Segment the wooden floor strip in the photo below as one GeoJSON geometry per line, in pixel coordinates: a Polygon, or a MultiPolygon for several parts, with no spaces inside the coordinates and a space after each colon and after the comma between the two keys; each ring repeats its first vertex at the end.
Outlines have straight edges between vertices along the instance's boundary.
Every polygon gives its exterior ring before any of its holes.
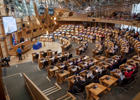
{"type": "Polygon", "coordinates": [[[5,77],[2,77],[3,79],[8,78],[13,76],[20,75],[20,73],[15,73],[17,74],[13,74],[5,77]]]}
{"type": "Polygon", "coordinates": [[[69,95],[67,94],[55,100],[61,100],[61,99],[66,97],[67,96],[69,95]]]}

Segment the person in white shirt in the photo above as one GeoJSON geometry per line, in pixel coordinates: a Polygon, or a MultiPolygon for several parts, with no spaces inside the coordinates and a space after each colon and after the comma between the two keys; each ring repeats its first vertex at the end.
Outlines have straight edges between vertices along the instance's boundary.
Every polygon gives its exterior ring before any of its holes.
{"type": "Polygon", "coordinates": [[[92,73],[91,72],[90,76],[92,79],[95,77],[96,74],[93,70],[92,73]]]}
{"type": "Polygon", "coordinates": [[[121,72],[119,74],[120,78],[117,80],[120,82],[122,82],[125,77],[123,70],[121,70],[121,72]]]}

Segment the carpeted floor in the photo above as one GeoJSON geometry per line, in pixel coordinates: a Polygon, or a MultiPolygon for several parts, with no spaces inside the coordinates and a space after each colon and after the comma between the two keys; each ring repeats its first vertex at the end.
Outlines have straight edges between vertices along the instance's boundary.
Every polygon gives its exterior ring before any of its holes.
{"type": "MultiPolygon", "coordinates": [[[[22,73],[25,73],[42,91],[52,86],[56,83],[56,78],[51,78],[51,82],[46,79],[47,74],[47,70],[45,69],[41,69],[41,71],[38,70],[38,64],[36,63],[28,62],[26,63],[19,64],[16,66],[12,66],[9,68],[4,68],[3,71],[3,79],[4,83],[7,87],[9,95],[11,100],[32,100],[25,86],[24,81],[22,75],[22,73]],[[10,75],[14,75],[9,77],[6,77],[10,75]]],[[[129,88],[128,91],[128,93],[126,93],[122,91],[121,94],[119,91],[122,89],[117,89],[116,86],[112,86],[110,91],[105,94],[99,94],[100,100],[132,100],[132,99],[140,90],[139,86],[140,82],[139,77],[140,79],[140,71],[137,76],[138,78],[134,84],[134,88],[133,90],[129,88]]],[[[51,100],[55,100],[60,97],[66,94],[66,93],[68,89],[68,82],[66,82],[59,85],[63,88],[62,89],[48,96],[50,99],[51,100]]],[[[95,43],[89,43],[89,45],[87,51],[81,55],[87,55],[91,57],[92,57],[92,51],[94,48],[95,43]]],[[[78,47],[78,44],[74,43],[72,43],[72,46],[68,51],[72,52],[73,56],[77,58],[75,48],[78,47]]],[[[84,100],[86,99],[79,95],[74,95],[77,99],[78,100],[84,100]]],[[[132,54],[127,55],[128,58],[130,58],[136,53],[132,53],[132,54]]],[[[55,42],[59,42],[58,40],[55,42]]],[[[104,55],[104,54],[105,53],[101,54],[104,55]]]]}

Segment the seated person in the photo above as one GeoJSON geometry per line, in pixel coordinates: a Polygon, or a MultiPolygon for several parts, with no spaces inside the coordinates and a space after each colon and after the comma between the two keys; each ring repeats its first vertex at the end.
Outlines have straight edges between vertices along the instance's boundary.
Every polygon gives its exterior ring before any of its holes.
{"type": "Polygon", "coordinates": [[[89,65],[92,66],[93,65],[93,61],[92,58],[89,62],[89,65]]]}
{"type": "Polygon", "coordinates": [[[78,60],[78,62],[81,62],[82,61],[82,57],[81,56],[78,60]]]}
{"type": "Polygon", "coordinates": [[[78,65],[78,59],[75,59],[74,64],[75,65],[79,66],[78,65]]]}
{"type": "Polygon", "coordinates": [[[79,76],[77,79],[76,77],[74,83],[76,84],[69,90],[67,91],[73,93],[74,95],[77,91],[75,90],[80,89],[80,85],[81,86],[83,82],[81,80],[79,76]]]}
{"type": "Polygon", "coordinates": [[[68,67],[65,62],[63,69],[66,70],[68,70],[68,67]]]}
{"type": "Polygon", "coordinates": [[[89,83],[90,79],[91,78],[86,76],[88,75],[85,75],[83,80],[82,81],[87,84],[89,83]]]}
{"type": "Polygon", "coordinates": [[[131,78],[131,76],[134,71],[134,68],[133,71],[126,70],[124,74],[126,78],[131,78]]]}
{"type": "Polygon", "coordinates": [[[20,39],[20,43],[23,42],[24,42],[24,38],[22,36],[20,39]]]}
{"type": "Polygon", "coordinates": [[[110,65],[109,69],[112,70],[116,67],[114,66],[112,66],[116,63],[115,62],[114,60],[112,65],[111,65],[110,65]]]}
{"type": "Polygon", "coordinates": [[[77,72],[76,70],[75,75],[79,75],[80,70],[77,66],[77,72]]]}
{"type": "Polygon", "coordinates": [[[69,52],[68,58],[71,58],[72,57],[72,53],[69,52]]]}
{"type": "Polygon", "coordinates": [[[86,69],[89,69],[90,67],[89,63],[87,63],[86,69]]]}
{"type": "Polygon", "coordinates": [[[104,68],[102,66],[100,70],[99,71],[101,75],[104,70],[104,68]]]}
{"type": "Polygon", "coordinates": [[[90,71],[88,75],[86,76],[89,77],[92,79],[94,78],[96,74],[95,71],[90,71]]]}
{"type": "Polygon", "coordinates": [[[120,73],[119,71],[119,76],[121,77],[117,80],[120,82],[122,82],[125,77],[125,75],[123,74],[125,74],[123,70],[122,69],[120,73]]]}
{"type": "Polygon", "coordinates": [[[83,67],[80,72],[84,71],[86,68],[87,67],[83,67]]]}

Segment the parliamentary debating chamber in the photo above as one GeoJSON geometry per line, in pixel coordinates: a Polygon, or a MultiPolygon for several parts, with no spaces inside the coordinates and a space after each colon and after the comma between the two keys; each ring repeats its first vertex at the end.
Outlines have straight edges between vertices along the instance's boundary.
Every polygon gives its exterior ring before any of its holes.
{"type": "Polygon", "coordinates": [[[140,0],[0,0],[0,100],[140,100],[140,34],[140,0]]]}

